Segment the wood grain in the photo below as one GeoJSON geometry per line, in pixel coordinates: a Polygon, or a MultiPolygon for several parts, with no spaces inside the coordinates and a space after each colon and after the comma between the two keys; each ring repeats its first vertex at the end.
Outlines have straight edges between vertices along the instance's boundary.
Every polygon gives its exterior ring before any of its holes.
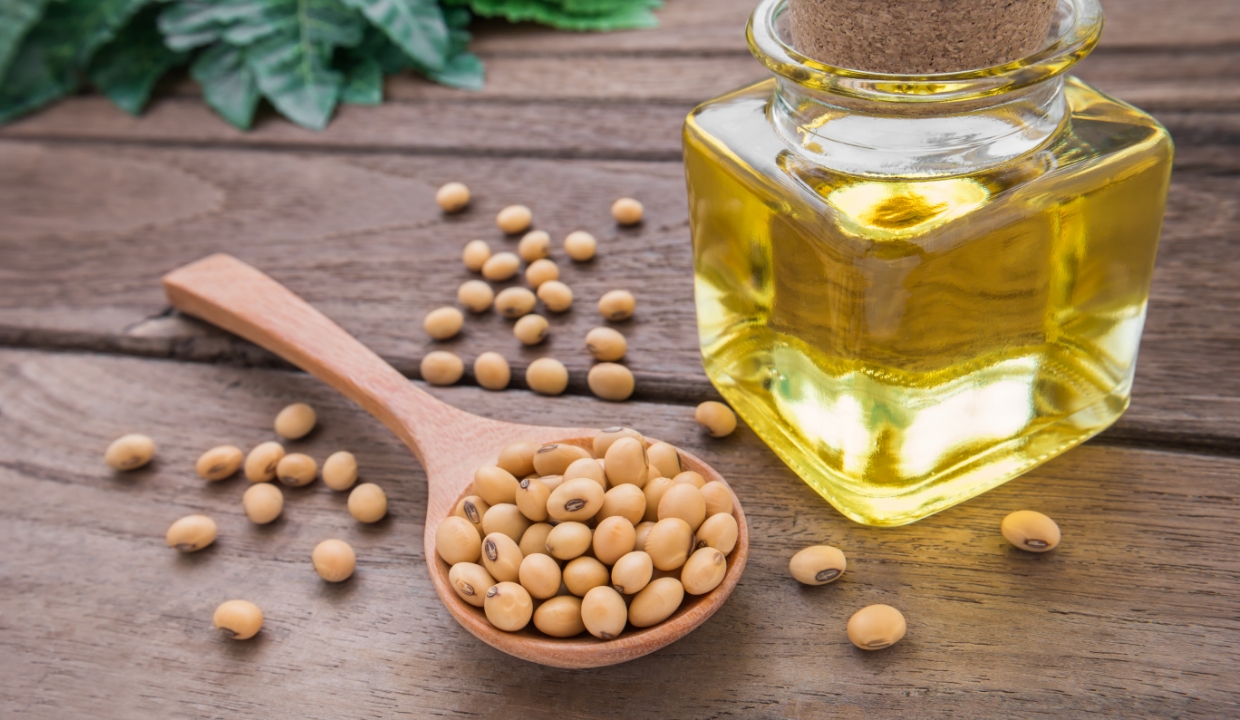
{"type": "Polygon", "coordinates": [[[590,426],[623,421],[689,449],[725,474],[746,507],[753,538],[749,569],[727,604],[695,633],[652,656],[604,670],[563,672],[513,660],[468,636],[438,601],[423,564],[424,475],[403,446],[372,418],[305,374],[132,359],[0,351],[0,540],[6,549],[0,583],[0,713],[7,716],[133,718],[252,716],[284,718],[456,715],[495,718],[544,714],[551,707],[562,718],[756,717],[760,718],[875,717],[1223,717],[1237,714],[1240,629],[1233,600],[1240,591],[1238,461],[1086,445],[988,494],[912,526],[881,530],[852,525],[795,478],[744,428],[722,442],[705,436],[690,421],[692,409],[454,388],[431,392],[463,409],[508,421],[590,426]],[[284,516],[271,526],[253,527],[240,512],[243,478],[206,485],[191,471],[198,452],[219,442],[251,446],[272,438],[271,417],[291,401],[307,401],[319,411],[319,428],[291,446],[320,460],[339,448],[356,453],[364,480],[380,483],[390,496],[390,518],[374,526],[359,526],[346,514],[343,496],[317,483],[289,491],[284,516]],[[878,601],[903,610],[910,628],[903,642],[883,653],[862,653],[847,643],[843,625],[853,611],[878,601]],[[1057,551],[1038,557],[1009,548],[997,533],[1001,516],[1020,507],[1042,510],[1060,522],[1065,539],[1057,551]],[[795,548],[828,541],[849,554],[849,572],[830,587],[801,588],[787,576],[787,562],[795,548]],[[248,597],[264,608],[267,626],[252,643],[227,642],[210,629],[210,613],[221,600],[248,597]],[[149,431],[159,447],[154,465],[133,474],[112,474],[100,459],[111,438],[130,431],[149,431]],[[359,552],[358,572],[350,582],[328,587],[310,569],[309,550],[327,536],[345,539],[359,552]],[[215,547],[181,556],[163,545],[169,522],[194,511],[212,515],[221,528],[215,547]]]}

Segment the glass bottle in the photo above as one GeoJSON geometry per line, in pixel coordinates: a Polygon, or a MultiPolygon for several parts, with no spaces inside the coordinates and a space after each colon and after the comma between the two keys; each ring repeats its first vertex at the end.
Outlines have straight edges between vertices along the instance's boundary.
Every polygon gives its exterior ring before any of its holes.
{"type": "Polygon", "coordinates": [[[988,490],[1077,445],[1115,422],[1129,402],[1172,161],[1171,137],[1152,117],[1065,74],[1097,44],[1103,20],[1097,0],[1060,0],[1045,49],[1009,64],[965,72],[912,76],[869,73],[829,66],[800,55],[790,46],[784,0],[762,0],[748,25],[749,48],[776,76],[706,102],[690,113],[683,132],[695,261],[695,294],[704,367],[715,386],[777,455],[843,514],[863,524],[906,524],[988,490]]]}

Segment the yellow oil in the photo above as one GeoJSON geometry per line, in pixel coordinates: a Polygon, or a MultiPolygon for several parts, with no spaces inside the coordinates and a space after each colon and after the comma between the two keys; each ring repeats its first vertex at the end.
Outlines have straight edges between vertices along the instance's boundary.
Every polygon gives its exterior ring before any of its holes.
{"type": "Polygon", "coordinates": [[[774,81],[760,83],[699,106],[685,123],[685,154],[695,258],[696,300],[704,367],[717,388],[767,444],[810,485],[849,518],[871,525],[899,525],[924,517],[994,487],[1087,439],[1115,421],[1129,402],[1170,171],[1172,148],[1167,132],[1148,116],[1069,77],[1066,88],[1070,116],[1049,146],[1005,165],[975,174],[945,178],[867,178],[835,173],[807,162],[780,142],[766,116],[774,81]]]}

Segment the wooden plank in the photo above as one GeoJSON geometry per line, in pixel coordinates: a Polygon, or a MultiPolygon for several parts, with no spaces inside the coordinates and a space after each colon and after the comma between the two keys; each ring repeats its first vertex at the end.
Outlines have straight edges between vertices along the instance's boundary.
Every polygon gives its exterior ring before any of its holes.
{"type": "Polygon", "coordinates": [[[115,358],[0,351],[0,539],[6,550],[0,576],[0,715],[40,718],[91,717],[250,716],[276,718],[429,716],[522,717],[554,709],[564,718],[907,716],[914,702],[917,717],[1235,716],[1239,705],[1240,625],[1233,602],[1240,589],[1240,461],[1087,445],[975,500],[909,527],[873,530],[847,522],[794,477],[745,428],[723,441],[707,438],[691,423],[691,409],[453,388],[434,392],[466,409],[506,420],[588,426],[624,422],[687,448],[722,470],[746,505],[754,542],[746,574],[725,607],[694,634],[648,658],[596,671],[558,671],[507,658],[466,634],[437,601],[420,554],[425,478],[405,448],[375,421],[304,374],[115,358]],[[363,479],[381,484],[390,496],[390,518],[374,526],[358,526],[344,511],[344,497],[316,484],[288,492],[284,517],[269,527],[254,527],[240,513],[241,478],[206,486],[191,470],[198,452],[217,443],[253,444],[273,438],[270,423],[278,407],[304,400],[318,409],[320,428],[292,447],[318,458],[343,447],[357,454],[363,479]],[[848,645],[843,628],[850,613],[875,601],[893,604],[909,619],[908,637],[886,652],[866,654],[848,645]],[[1061,524],[1065,541],[1052,553],[1036,557],[1008,547],[997,532],[1003,514],[1026,506],[1047,512],[1061,524]],[[801,588],[786,575],[791,552],[818,541],[836,544],[849,555],[849,572],[831,587],[801,588]],[[259,602],[267,616],[263,633],[247,644],[223,640],[209,626],[215,605],[236,596],[259,602]],[[327,537],[345,538],[359,553],[358,575],[344,585],[326,586],[313,574],[307,558],[314,544],[327,537]],[[112,474],[100,459],[114,435],[148,431],[159,445],[154,466],[131,474],[112,474]],[[163,545],[167,524],[188,513],[208,513],[220,524],[219,541],[201,554],[179,555],[163,545]]]}
{"type": "MultiPolygon", "coordinates": [[[[261,365],[273,362],[266,353],[195,324],[161,315],[166,307],[157,279],[167,270],[215,251],[230,251],[302,294],[404,372],[414,377],[422,355],[441,346],[471,360],[483,351],[498,350],[513,364],[520,385],[524,366],[538,356],[553,355],[569,366],[572,391],[583,393],[590,360],[581,345],[587,331],[601,322],[592,304],[607,290],[626,286],[640,298],[636,318],[619,326],[629,339],[628,363],[638,377],[638,397],[692,403],[714,395],[701,369],[696,339],[685,193],[679,164],[477,159],[48,145],[0,142],[0,257],[0,342],[26,346],[74,348],[261,365]],[[429,342],[419,327],[426,311],[453,302],[457,285],[473,276],[460,265],[459,250],[468,239],[484,237],[497,249],[513,247],[493,226],[494,212],[513,201],[534,207],[538,224],[559,239],[572,229],[585,228],[601,238],[600,256],[585,266],[556,255],[577,299],[573,311],[551,318],[552,336],[542,347],[524,348],[511,336],[510,323],[491,313],[469,319],[462,337],[443,344],[429,342]],[[444,219],[430,200],[437,185],[455,177],[470,183],[477,198],[472,210],[444,219]],[[606,212],[611,200],[631,194],[647,203],[647,223],[638,230],[617,230],[606,212]]],[[[1234,348],[1240,292],[1230,270],[1239,259],[1234,240],[1240,233],[1240,175],[1181,172],[1174,178],[1132,408],[1111,434],[1129,441],[1162,442],[1169,436],[1209,447],[1232,447],[1240,433],[1240,355],[1234,348]]]]}

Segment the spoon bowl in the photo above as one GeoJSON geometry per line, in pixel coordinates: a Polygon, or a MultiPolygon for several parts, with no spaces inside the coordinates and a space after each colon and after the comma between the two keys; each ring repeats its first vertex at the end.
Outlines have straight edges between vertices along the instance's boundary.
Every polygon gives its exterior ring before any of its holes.
{"type": "MultiPolygon", "coordinates": [[[[599,667],[627,661],[657,650],[686,635],[718,610],[739,581],[748,557],[748,529],[739,499],[731,495],[739,534],[722,583],[712,591],[700,596],[687,596],[673,616],[658,625],[642,629],[629,627],[617,637],[604,642],[587,634],[565,639],[545,637],[530,625],[514,634],[496,629],[487,620],[482,610],[462,601],[448,582],[449,567],[436,553],[435,533],[441,521],[450,515],[459,499],[472,493],[473,472],[482,465],[493,465],[505,444],[522,440],[545,444],[561,441],[589,448],[596,430],[513,424],[472,415],[446,404],[423,391],[320,312],[263,273],[229,255],[216,254],[174,270],[163,278],[164,291],[175,308],[229,331],[271,351],[337,389],[381,421],[408,446],[427,472],[428,498],[423,547],[431,578],[440,599],[460,624],[479,639],[508,654],[545,665],[567,668],[599,667]]],[[[681,450],[682,463],[708,481],[723,479],[714,469],[697,458],[681,450]]]]}

